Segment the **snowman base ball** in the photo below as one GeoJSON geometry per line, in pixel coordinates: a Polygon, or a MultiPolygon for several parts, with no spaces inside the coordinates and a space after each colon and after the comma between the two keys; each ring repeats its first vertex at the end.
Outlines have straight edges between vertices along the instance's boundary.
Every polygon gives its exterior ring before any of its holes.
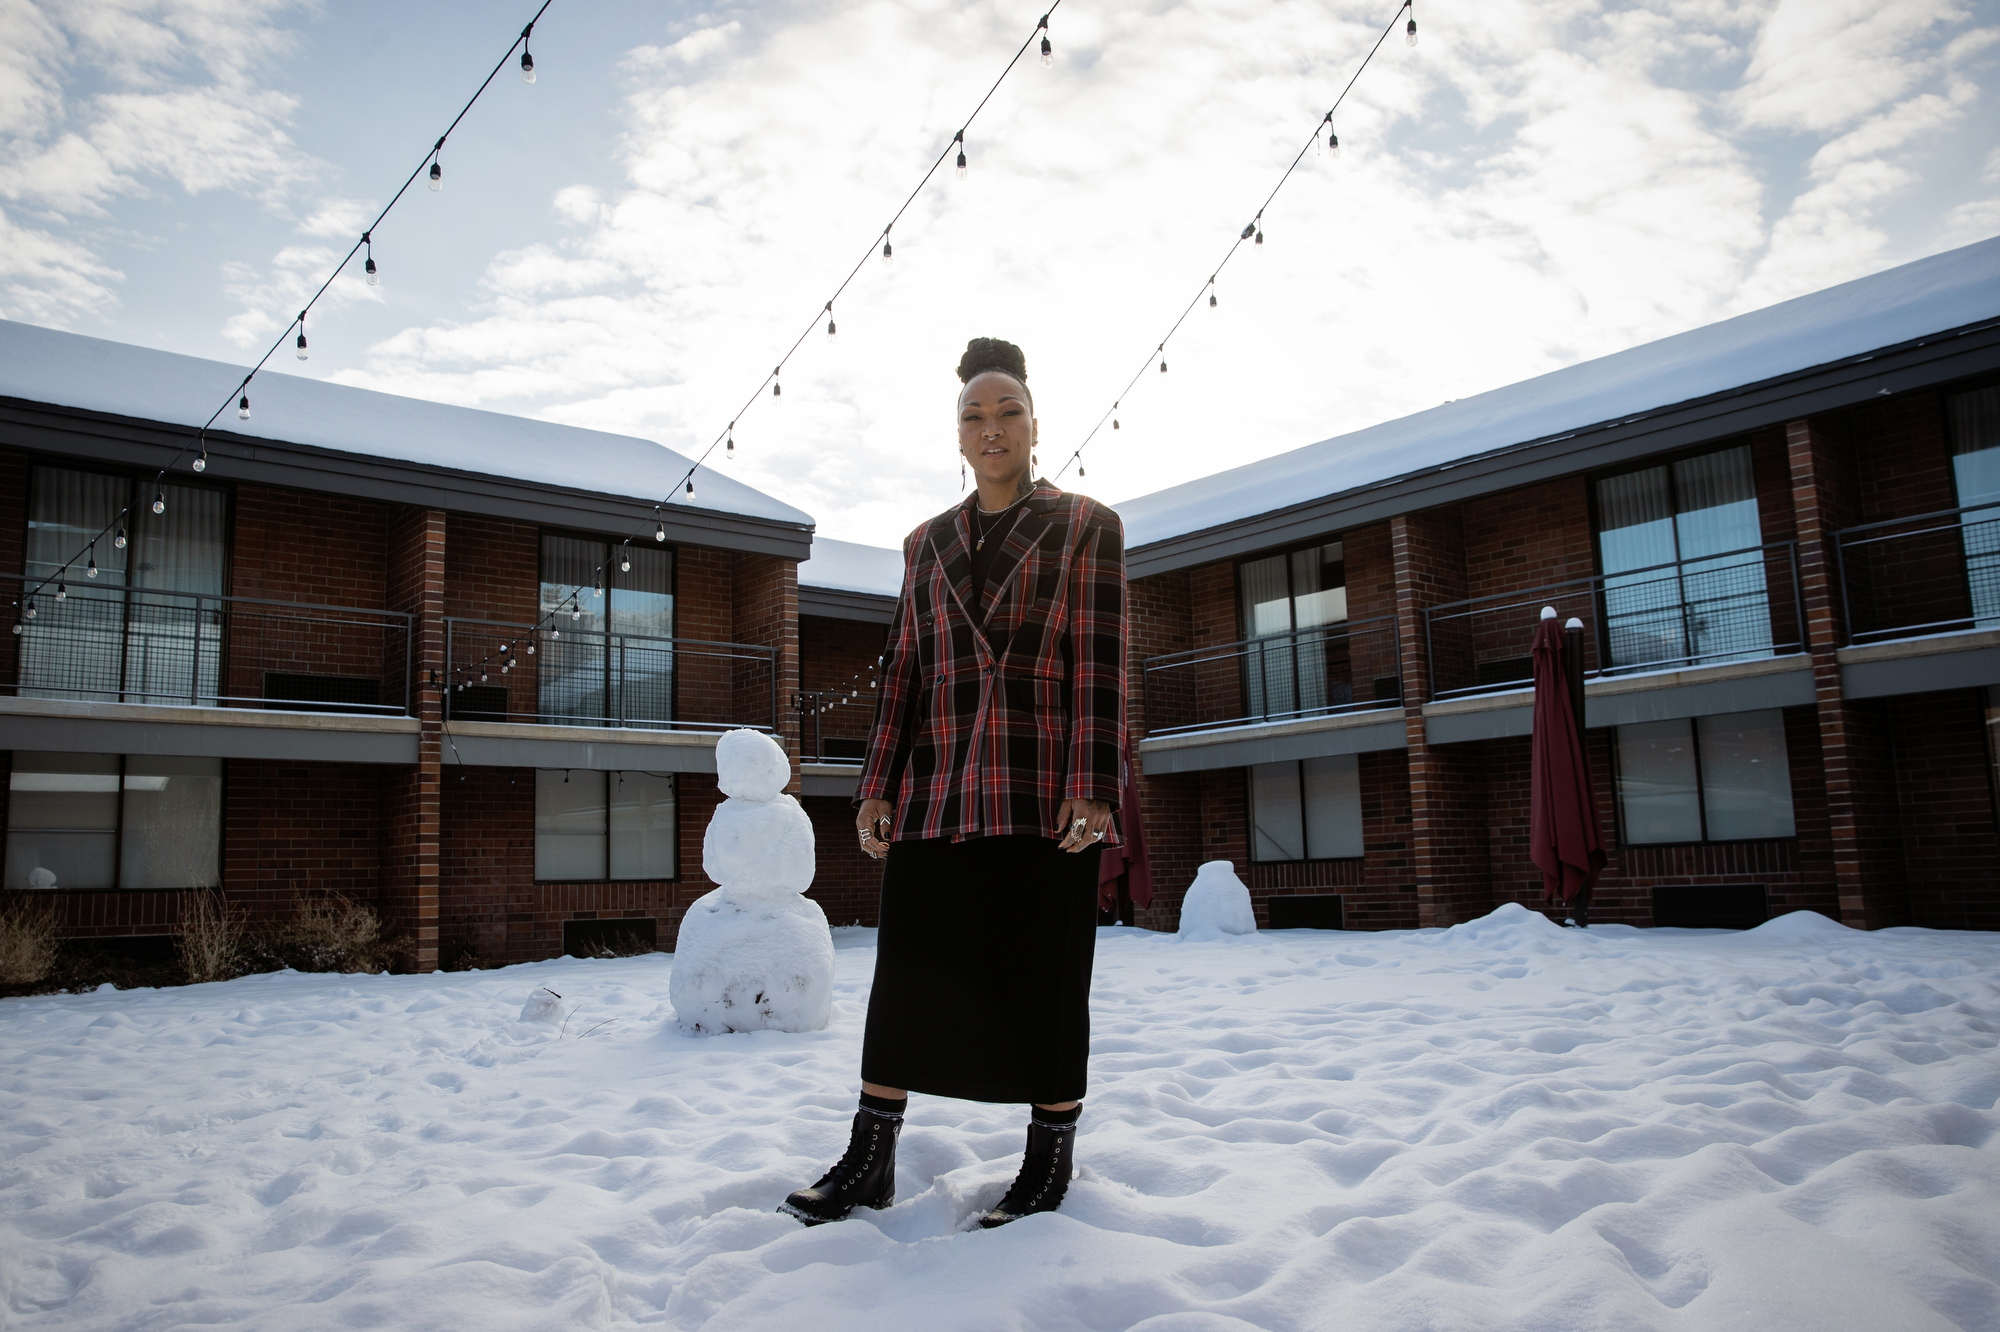
{"type": "Polygon", "coordinates": [[[810,818],[784,790],[791,768],[783,749],[768,736],[750,729],[725,732],[716,746],[717,784],[727,798],[715,810],[704,838],[703,870],[720,887],[696,901],[680,925],[668,995],[683,1029],[702,1034],[764,1030],[798,1032],[822,1030],[830,1019],[835,956],[829,928],[821,907],[800,895],[811,885],[815,868],[815,844],[810,818]]]}
{"type": "Polygon", "coordinates": [[[801,1032],[822,1030],[830,1020],[835,956],[828,924],[820,905],[796,894],[737,901],[722,887],[696,900],[682,921],[670,985],[670,999],[684,1031],[707,1035],[758,1030],[801,1032]]]}

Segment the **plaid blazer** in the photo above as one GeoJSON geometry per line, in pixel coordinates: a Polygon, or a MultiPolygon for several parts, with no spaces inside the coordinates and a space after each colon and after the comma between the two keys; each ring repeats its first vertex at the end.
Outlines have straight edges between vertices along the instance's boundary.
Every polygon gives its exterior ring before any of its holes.
{"type": "Polygon", "coordinates": [[[901,839],[1031,834],[1054,838],[1061,801],[1076,797],[1118,804],[1125,741],[1127,598],[1122,521],[1107,507],[1039,480],[1020,510],[991,569],[985,594],[973,605],[971,515],[977,493],[915,530],[904,542],[905,577],[879,676],[877,708],[855,801],[877,797],[896,805],[894,836],[901,839]]]}

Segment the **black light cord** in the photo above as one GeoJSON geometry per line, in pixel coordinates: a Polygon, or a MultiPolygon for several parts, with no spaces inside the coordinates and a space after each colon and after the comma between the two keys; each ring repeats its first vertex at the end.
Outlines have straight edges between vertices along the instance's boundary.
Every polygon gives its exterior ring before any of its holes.
{"type": "MultiPolygon", "coordinates": [[[[205,435],[231,404],[243,396],[250,382],[297,328],[302,336],[305,317],[358,252],[371,245],[372,233],[441,151],[445,143],[519,47],[527,41],[533,28],[554,0],[545,0],[490,72],[388,202],[294,318],[189,441],[155,475],[151,484],[157,495],[166,475],[193,449],[198,449],[202,465],[196,470],[205,470],[205,435]]],[[[86,553],[80,550],[34,587],[25,591],[16,606],[24,606],[53,582],[62,582],[70,568],[86,553]]],[[[131,516],[131,504],[126,504],[86,545],[86,551],[131,516]]]]}
{"type": "Polygon", "coordinates": [[[1313,132],[1257,210],[1252,221],[1232,242],[1220,261],[1158,342],[1154,353],[1147,354],[1139,368],[1052,479],[1059,481],[1072,464],[1078,465],[1081,473],[1081,455],[1119,408],[1122,398],[1131,392],[1158,356],[1164,371],[1164,347],[1199,304],[1203,295],[1211,292],[1218,276],[1241,246],[1255,235],[1261,243],[1259,228],[1262,216],[1306,154],[1318,141],[1321,128],[1330,125],[1333,116],[1406,11],[1413,11],[1413,0],[1402,0],[1396,12],[1329,109],[1316,124],[1313,132]]]}

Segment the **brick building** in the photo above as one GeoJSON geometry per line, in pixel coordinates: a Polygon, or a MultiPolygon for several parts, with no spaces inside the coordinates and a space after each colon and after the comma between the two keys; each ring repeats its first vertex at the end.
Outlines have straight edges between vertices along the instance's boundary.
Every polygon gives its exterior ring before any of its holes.
{"type": "Polygon", "coordinates": [[[1118,505],[1127,524],[1133,608],[1132,722],[1142,765],[1144,817],[1160,895],[1139,923],[1170,929],[1197,863],[1235,860],[1265,921],[1404,928],[1461,922],[1506,901],[1539,902],[1540,878],[1527,856],[1531,640],[1543,605],[1586,624],[1588,742],[1609,856],[1596,916],[1641,925],[1750,923],[1790,909],[1817,908],[1854,925],[2000,928],[2000,871],[1991,729],[2000,677],[2000,241],[1989,241],[1118,505]]]}
{"type": "Polygon", "coordinates": [[[730,725],[764,726],[797,743],[797,565],[811,547],[811,518],[722,475],[700,471],[697,500],[653,506],[677,488],[687,461],[651,442],[271,374],[252,382],[248,418],[229,410],[207,437],[204,469],[188,451],[157,488],[153,482],[242,375],[238,367],[0,322],[0,597],[11,632],[0,633],[0,758],[7,770],[5,888],[51,894],[71,935],[141,938],[175,932],[190,889],[214,888],[255,917],[285,917],[302,896],[335,892],[374,904],[410,944],[409,965],[429,969],[443,952],[497,962],[543,957],[622,933],[670,944],[680,913],[703,891],[700,840],[714,802],[714,735],[730,725]]]}

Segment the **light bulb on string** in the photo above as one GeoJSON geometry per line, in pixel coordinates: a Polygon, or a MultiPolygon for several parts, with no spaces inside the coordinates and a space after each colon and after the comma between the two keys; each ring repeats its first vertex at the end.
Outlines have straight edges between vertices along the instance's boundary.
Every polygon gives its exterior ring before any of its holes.
{"type": "Polygon", "coordinates": [[[1078,473],[1079,479],[1083,479],[1087,473],[1084,465],[1079,458],[1078,473]]]}
{"type": "Polygon", "coordinates": [[[191,464],[191,469],[197,473],[205,472],[207,465],[207,457],[204,445],[197,457],[191,464]]]}
{"type": "Polygon", "coordinates": [[[524,30],[522,35],[523,51],[520,62],[521,77],[523,84],[532,84],[536,81],[535,64],[527,45],[532,28],[532,24],[524,30]]]}
{"type": "Polygon", "coordinates": [[[827,339],[830,344],[837,340],[836,324],[832,314],[832,304],[829,300],[825,308],[829,316],[827,327],[827,339]]]}
{"type": "Polygon", "coordinates": [[[725,447],[725,460],[733,460],[735,449],[733,438],[733,428],[734,422],[731,422],[726,434],[725,447]]]}
{"type": "Polygon", "coordinates": [[[59,579],[57,587],[56,600],[61,602],[67,599],[67,593],[66,584],[63,580],[59,579]]]}
{"type": "Polygon", "coordinates": [[[442,174],[441,163],[434,157],[429,169],[428,178],[428,188],[433,192],[439,192],[442,188],[442,174]]]}
{"type": "Polygon", "coordinates": [[[1264,243],[1264,234],[1260,228],[1255,234],[1254,245],[1258,247],[1262,247],[1264,243]]]}
{"type": "Polygon", "coordinates": [[[1120,424],[1118,419],[1115,414],[1119,408],[1120,403],[1114,401],[1114,415],[1112,423],[1112,427],[1115,431],[1120,429],[1120,424]]]}
{"type": "Polygon", "coordinates": [[[782,387],[779,378],[782,369],[781,365],[774,368],[772,374],[773,378],[772,391],[773,398],[782,396],[782,387]]]}
{"type": "Polygon", "coordinates": [[[692,475],[691,473],[686,482],[685,489],[685,495],[687,502],[691,503],[695,501],[696,497],[696,493],[692,475]]]}
{"type": "Polygon", "coordinates": [[[956,177],[961,180],[966,179],[968,172],[968,163],[963,147],[964,133],[962,129],[955,135],[955,142],[959,144],[959,150],[956,160],[956,177]]]}
{"type": "Polygon", "coordinates": [[[31,620],[36,617],[37,611],[34,598],[30,597],[27,601],[24,612],[25,618],[31,620]]]}
{"type": "Polygon", "coordinates": [[[1163,355],[1164,348],[1162,343],[1158,349],[1162,354],[1159,366],[1159,372],[1163,374],[1167,373],[1167,364],[1163,355]]]}
{"type": "Polygon", "coordinates": [[[90,543],[86,573],[86,578],[95,579],[98,575],[98,567],[94,557],[95,541],[90,543]]]}
{"type": "Polygon", "coordinates": [[[298,320],[298,327],[299,331],[296,340],[296,356],[298,360],[305,361],[310,357],[305,329],[305,311],[301,311],[298,320]]]}
{"type": "Polygon", "coordinates": [[[596,576],[594,586],[594,596],[600,598],[603,596],[604,590],[601,570],[596,576]]]}
{"type": "Polygon", "coordinates": [[[1412,13],[1406,27],[1406,46],[1415,47],[1418,43],[1418,34],[1416,21],[1412,13]]]}
{"type": "Polygon", "coordinates": [[[665,543],[667,535],[665,529],[663,520],[656,519],[656,530],[654,536],[655,541],[661,543],[665,543]]]}
{"type": "Polygon", "coordinates": [[[128,544],[128,540],[126,529],[121,525],[116,530],[114,541],[114,547],[121,550],[126,548],[128,544]]]}
{"type": "Polygon", "coordinates": [[[885,228],[884,235],[885,239],[881,252],[881,259],[885,266],[892,264],[893,260],[893,246],[890,238],[890,228],[885,228]]]}
{"type": "Polygon", "coordinates": [[[239,420],[250,420],[250,408],[248,396],[244,395],[239,400],[237,416],[239,420]]]}
{"type": "Polygon", "coordinates": [[[367,285],[374,286],[379,286],[380,278],[377,266],[372,257],[372,238],[370,233],[364,232],[362,238],[365,252],[364,267],[364,274],[367,285]]]}
{"type": "Polygon", "coordinates": [[[1212,275],[1209,281],[1209,292],[1208,303],[1211,308],[1216,308],[1218,303],[1216,294],[1214,288],[1216,276],[1212,275]]]}
{"type": "Polygon", "coordinates": [[[1341,149],[1337,134],[1330,127],[1328,137],[1327,152],[1329,157],[1338,159],[1341,154],[1341,149]]]}
{"type": "Polygon", "coordinates": [[[157,491],[151,505],[151,512],[159,516],[164,513],[166,505],[163,492],[157,491]]]}
{"type": "Polygon", "coordinates": [[[629,545],[621,545],[620,572],[630,573],[631,568],[631,559],[629,551],[629,545]]]}
{"type": "Polygon", "coordinates": [[[1042,33],[1040,44],[1040,57],[1043,67],[1050,67],[1053,62],[1053,51],[1048,29],[1050,15],[1045,13],[1042,17],[1039,26],[1042,33]]]}

